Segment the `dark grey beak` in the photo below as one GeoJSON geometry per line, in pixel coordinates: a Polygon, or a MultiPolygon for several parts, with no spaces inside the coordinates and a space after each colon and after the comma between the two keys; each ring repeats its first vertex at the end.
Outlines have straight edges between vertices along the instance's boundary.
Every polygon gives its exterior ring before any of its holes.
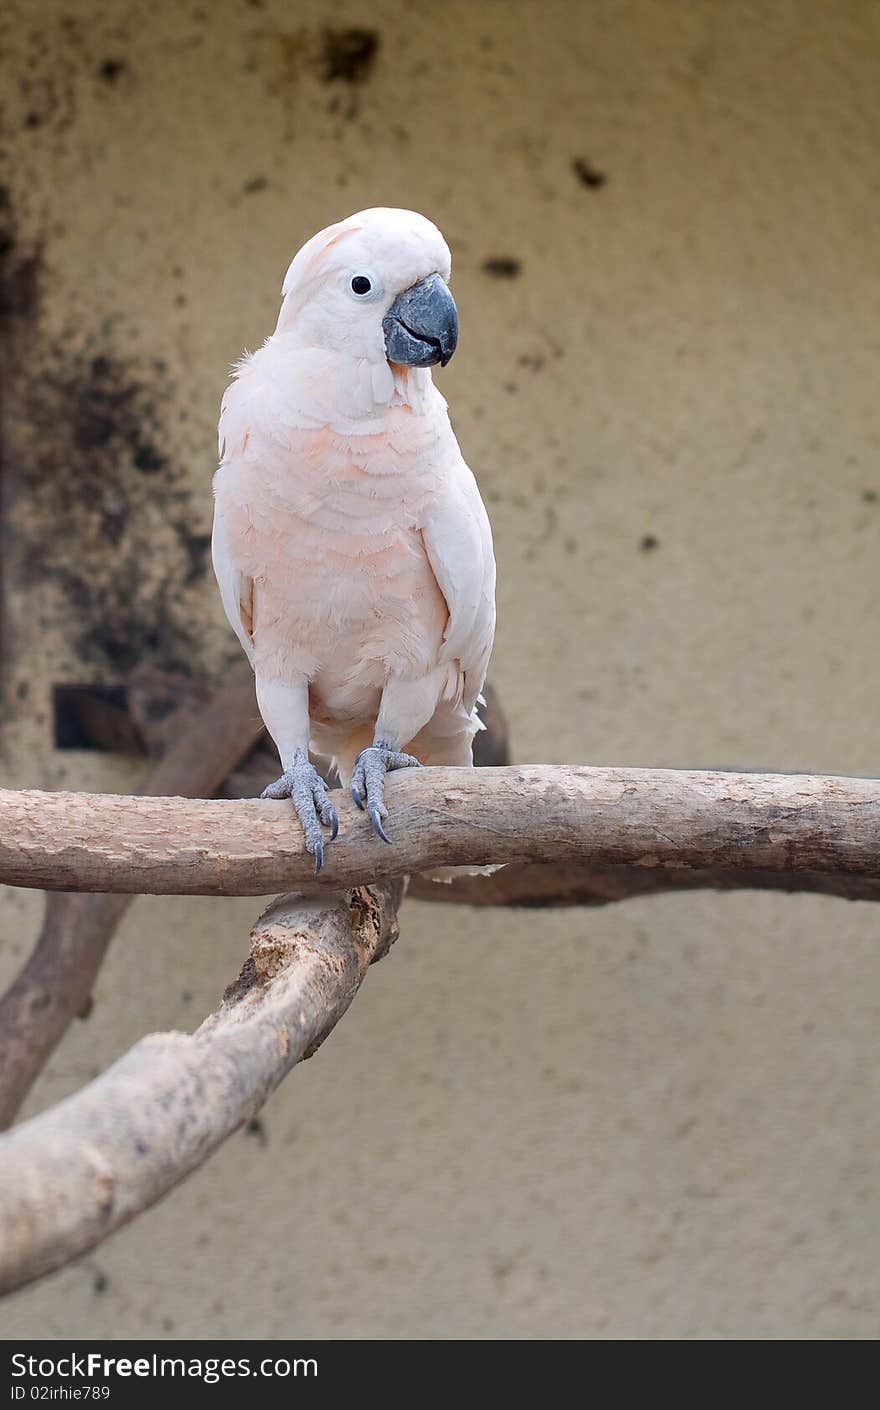
{"type": "Polygon", "coordinates": [[[401,293],[394,301],[383,320],[386,354],[390,362],[417,367],[428,367],[438,363],[445,366],[453,355],[458,342],[458,320],[456,306],[450,290],[440,275],[435,273],[401,293]]]}

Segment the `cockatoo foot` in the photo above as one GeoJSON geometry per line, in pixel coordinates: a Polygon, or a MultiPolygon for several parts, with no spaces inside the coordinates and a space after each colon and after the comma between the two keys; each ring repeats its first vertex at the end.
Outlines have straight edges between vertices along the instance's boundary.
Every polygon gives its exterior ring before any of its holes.
{"type": "Polygon", "coordinates": [[[363,750],[358,757],[353,773],[350,786],[353,799],[359,809],[368,811],[374,830],[381,840],[391,845],[391,840],[384,830],[383,823],[388,815],[384,802],[384,782],[387,772],[403,768],[420,766],[420,761],[413,756],[394,749],[378,740],[374,745],[363,750]]]}
{"type": "Polygon", "coordinates": [[[321,872],[324,856],[324,842],[319,822],[331,829],[329,841],[334,841],[338,833],[338,818],[336,810],[329,798],[326,785],[304,752],[299,749],[295,754],[293,766],[285,771],[280,778],[263,790],[260,796],[264,799],[291,799],[304,832],[306,849],[315,859],[315,874],[321,872]]]}

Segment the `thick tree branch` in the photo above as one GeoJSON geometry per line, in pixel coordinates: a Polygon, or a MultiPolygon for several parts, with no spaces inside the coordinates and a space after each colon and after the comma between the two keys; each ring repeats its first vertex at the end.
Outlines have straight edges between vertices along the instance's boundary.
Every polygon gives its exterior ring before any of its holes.
{"type": "Polygon", "coordinates": [[[349,1006],[371,962],[386,953],[397,933],[397,911],[404,883],[312,897],[283,895],[264,913],[253,931],[250,955],[237,981],[228,989],[218,1010],[191,1036],[174,1032],[146,1036],[96,1081],[56,1107],[0,1137],[0,1293],[13,1290],[84,1253],[156,1201],[206,1159],[231,1134],[253,1116],[288,1071],[317,1048],[349,1006]]]}
{"type": "Polygon", "coordinates": [[[416,899],[484,907],[503,906],[529,909],[566,906],[601,906],[630,899],[682,891],[707,890],[767,890],[788,893],[816,893],[852,900],[880,901],[880,876],[748,868],[667,866],[647,868],[638,864],[606,866],[574,863],[550,864],[533,863],[514,867],[505,867],[489,876],[457,876],[442,886],[422,876],[411,877],[407,895],[416,899]]]}
{"type": "MultiPolygon", "coordinates": [[[[114,933],[132,900],[132,895],[99,895],[57,894],[48,896],[42,929],[35,948],[19,975],[0,1002],[0,1130],[10,1124],[29,1089],[74,1018],[88,1007],[97,974],[114,933]]],[[[264,728],[257,712],[252,674],[247,664],[231,672],[225,686],[182,725],[176,720],[177,739],[150,772],[143,793],[160,796],[169,792],[196,797],[213,792],[252,746],[264,728]]],[[[59,891],[57,882],[47,889],[59,891]]]]}
{"type": "MultiPolygon", "coordinates": [[[[763,874],[834,878],[831,890],[880,875],[880,781],[860,778],[549,766],[406,771],[389,776],[386,789],[394,847],[385,847],[349,801],[340,798],[340,837],[329,850],[320,884],[339,887],[425,871],[448,864],[573,863],[602,869],[624,866],[651,872],[695,870],[716,878],[763,874]]],[[[311,865],[290,805],[256,800],[235,802],[0,791],[0,881],[23,886],[144,893],[258,895],[313,881],[311,865]]]]}

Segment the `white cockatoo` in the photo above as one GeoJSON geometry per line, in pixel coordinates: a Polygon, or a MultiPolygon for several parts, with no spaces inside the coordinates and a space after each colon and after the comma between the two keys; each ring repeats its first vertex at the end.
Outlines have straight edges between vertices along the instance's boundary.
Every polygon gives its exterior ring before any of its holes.
{"type": "Polygon", "coordinates": [[[258,707],[280,754],[283,773],[261,796],[292,799],[318,872],[325,852],[321,823],[337,836],[337,812],[308,752],[330,759],[360,808],[366,806],[377,834],[386,842],[385,772],[414,765],[469,765],[495,625],[495,568],[490,524],[474,477],[464,461],[430,368],[448,362],[458,342],[457,310],[449,288],[450,252],[439,230],[427,218],[408,210],[377,208],[360,212],[318,233],[299,250],[286,273],[277,327],[259,351],[243,358],[223,399],[219,427],[220,465],[215,478],[213,561],[226,614],[255,671],[258,707]]]}

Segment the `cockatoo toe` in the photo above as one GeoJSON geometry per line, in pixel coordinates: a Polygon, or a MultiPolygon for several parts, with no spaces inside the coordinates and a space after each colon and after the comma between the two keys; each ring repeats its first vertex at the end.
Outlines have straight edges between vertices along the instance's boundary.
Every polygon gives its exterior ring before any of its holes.
{"type": "Polygon", "coordinates": [[[359,755],[353,772],[350,786],[353,799],[360,809],[367,808],[374,830],[383,842],[391,845],[391,841],[382,824],[388,815],[384,800],[384,782],[386,773],[400,768],[421,767],[418,759],[378,741],[359,755]]]}
{"type": "Polygon", "coordinates": [[[338,815],[329,797],[326,785],[304,752],[299,749],[295,756],[293,765],[277,780],[265,788],[260,795],[263,799],[291,799],[304,832],[306,850],[315,857],[315,874],[322,870],[324,855],[324,842],[320,824],[331,828],[330,842],[338,836],[338,815]]]}

